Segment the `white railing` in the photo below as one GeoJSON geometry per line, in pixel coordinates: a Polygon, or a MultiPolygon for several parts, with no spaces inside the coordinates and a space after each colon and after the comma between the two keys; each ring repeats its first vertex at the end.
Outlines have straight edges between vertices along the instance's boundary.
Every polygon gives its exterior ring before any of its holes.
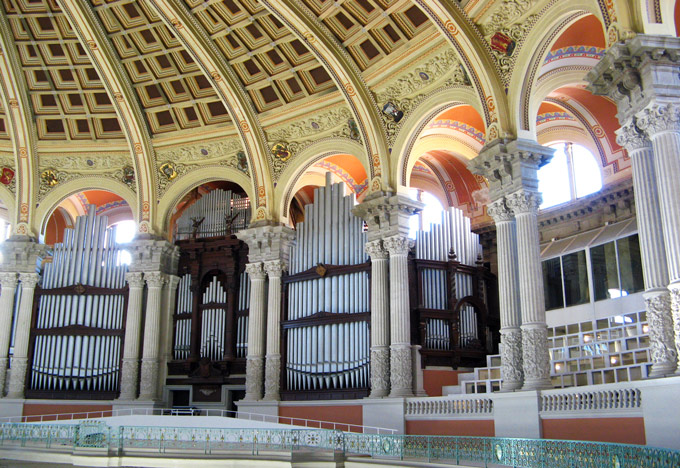
{"type": "Polygon", "coordinates": [[[493,416],[493,402],[492,398],[467,395],[468,396],[443,397],[409,398],[406,402],[405,417],[418,417],[422,416],[426,417],[437,416],[447,417],[456,416],[493,416]]]}
{"type": "Polygon", "coordinates": [[[319,429],[329,429],[350,432],[370,434],[393,434],[398,432],[394,429],[346,423],[308,419],[290,416],[281,416],[217,409],[209,409],[189,407],[174,408],[129,408],[69,413],[59,413],[43,415],[29,415],[6,417],[0,417],[0,423],[36,422],[62,421],[104,418],[122,416],[203,416],[237,418],[237,419],[280,424],[319,429]]]}
{"type": "Polygon", "coordinates": [[[589,391],[582,388],[574,388],[545,391],[541,393],[541,412],[548,412],[602,411],[620,410],[631,411],[640,410],[642,401],[640,388],[597,389],[589,391]]]}

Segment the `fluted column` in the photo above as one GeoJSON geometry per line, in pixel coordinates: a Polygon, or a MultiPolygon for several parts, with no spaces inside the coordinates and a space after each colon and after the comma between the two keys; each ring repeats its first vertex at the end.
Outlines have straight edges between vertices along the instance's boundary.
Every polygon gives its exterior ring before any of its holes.
{"type": "Polygon", "coordinates": [[[40,278],[37,273],[20,273],[19,278],[21,283],[22,291],[15,332],[14,352],[8,392],[8,398],[23,398],[27,368],[28,356],[28,349],[33,301],[35,288],[40,278]]]}
{"type": "Polygon", "coordinates": [[[638,127],[646,132],[652,142],[656,174],[657,185],[668,269],[669,281],[668,287],[671,294],[671,307],[673,318],[675,336],[676,356],[676,366],[680,348],[680,228],[680,199],[677,195],[677,182],[680,178],[680,106],[668,103],[666,104],[654,104],[636,114],[638,127]]]}
{"type": "Polygon", "coordinates": [[[662,224],[656,180],[656,174],[652,144],[634,123],[630,122],[618,131],[617,143],[625,147],[632,159],[633,181],[638,230],[645,287],[645,305],[649,329],[650,351],[652,362],[651,376],[662,376],[673,372],[676,368],[677,353],[675,347],[670,293],[667,287],[669,280],[664,241],[663,229],[658,229],[662,224]]]}
{"type": "Polygon", "coordinates": [[[142,272],[130,272],[126,274],[126,280],[129,286],[126,319],[120,393],[119,399],[124,400],[132,400],[136,398],[138,386],[139,352],[141,325],[143,290],[144,284],[142,272]]]}
{"type": "Polygon", "coordinates": [[[265,324],[265,273],[262,262],[246,264],[246,269],[250,282],[250,294],[248,340],[248,351],[246,361],[246,391],[245,400],[261,400],[263,393],[263,379],[265,324]]]}
{"type": "Polygon", "coordinates": [[[267,301],[268,301],[266,343],[265,384],[265,400],[280,400],[281,363],[280,346],[281,340],[280,336],[281,306],[281,280],[282,274],[286,267],[285,263],[282,260],[266,261],[263,266],[269,278],[267,301]]]}
{"type": "Polygon", "coordinates": [[[0,294],[0,397],[3,397],[4,392],[8,362],[8,356],[12,325],[12,319],[14,308],[14,301],[18,279],[17,273],[3,272],[0,276],[1,293],[0,294]]]}
{"type": "Polygon", "coordinates": [[[501,387],[503,391],[510,391],[520,389],[523,384],[521,317],[518,278],[517,239],[516,224],[513,212],[504,204],[506,199],[502,198],[493,202],[487,206],[487,213],[495,220],[497,237],[498,279],[500,317],[501,327],[500,331],[501,337],[500,353],[501,357],[501,387]]]}
{"type": "Polygon", "coordinates": [[[396,235],[384,239],[383,244],[389,255],[390,282],[389,289],[391,318],[390,323],[390,384],[391,388],[390,397],[407,397],[413,395],[412,384],[413,379],[412,372],[412,361],[410,331],[410,309],[408,271],[408,253],[413,242],[407,236],[396,235]]]}
{"type": "Polygon", "coordinates": [[[141,370],[140,389],[139,400],[158,400],[159,363],[160,325],[161,312],[162,294],[163,284],[167,281],[164,274],[157,271],[143,273],[148,289],[147,293],[146,314],[144,328],[144,339],[141,370]]]}
{"type": "Polygon", "coordinates": [[[526,189],[521,189],[506,196],[506,204],[514,213],[516,218],[517,240],[518,272],[522,326],[522,357],[524,377],[523,390],[529,390],[551,388],[550,369],[545,311],[544,290],[542,280],[542,269],[540,260],[539,237],[537,221],[537,213],[541,200],[540,194],[526,189]]]}
{"type": "Polygon", "coordinates": [[[390,387],[390,349],[389,286],[388,253],[383,246],[382,240],[375,240],[365,243],[365,250],[371,258],[371,385],[370,398],[386,397],[389,393],[390,387]]]}

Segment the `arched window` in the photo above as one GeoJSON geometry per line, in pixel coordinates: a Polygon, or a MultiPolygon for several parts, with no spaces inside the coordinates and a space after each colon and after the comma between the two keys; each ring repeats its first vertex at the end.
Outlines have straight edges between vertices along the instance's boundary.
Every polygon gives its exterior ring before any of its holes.
{"type": "Polygon", "coordinates": [[[602,188],[602,178],[600,166],[590,151],[583,146],[567,142],[563,144],[549,145],[557,150],[550,162],[538,171],[539,189],[542,193],[543,201],[540,208],[544,209],[582,197],[598,191],[602,188]]]}
{"type": "Polygon", "coordinates": [[[441,214],[444,208],[438,198],[428,192],[414,188],[409,189],[409,196],[414,200],[419,201],[424,203],[423,210],[417,214],[411,217],[409,225],[409,237],[415,239],[417,230],[429,232],[430,224],[441,222],[441,214]]]}
{"type": "MultiPolygon", "coordinates": [[[[126,221],[122,221],[115,224],[111,227],[115,227],[115,244],[126,244],[132,241],[136,233],[136,223],[131,220],[126,221]]],[[[120,264],[130,264],[132,260],[131,253],[127,250],[121,250],[118,262],[120,264]]]]}

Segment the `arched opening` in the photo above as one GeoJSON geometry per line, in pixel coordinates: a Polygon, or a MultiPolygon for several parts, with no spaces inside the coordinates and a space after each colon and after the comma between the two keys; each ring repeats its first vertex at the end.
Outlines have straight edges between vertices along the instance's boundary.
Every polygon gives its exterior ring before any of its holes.
{"type": "Polygon", "coordinates": [[[169,226],[174,240],[187,239],[194,237],[213,237],[232,234],[248,226],[250,218],[250,201],[244,189],[239,184],[229,181],[221,180],[206,183],[196,186],[184,195],[177,204],[172,213],[169,226]]]}
{"type": "Polygon", "coordinates": [[[43,225],[43,229],[41,233],[41,239],[47,246],[62,242],[65,229],[74,227],[76,218],[87,214],[89,205],[95,205],[96,216],[107,216],[107,227],[116,226],[116,232],[121,231],[120,238],[118,233],[115,241],[130,242],[136,229],[131,208],[122,197],[112,192],[104,190],[86,190],[71,195],[62,201],[56,206],[43,225]]]}
{"type": "Polygon", "coordinates": [[[368,177],[364,167],[359,159],[349,154],[339,154],[326,157],[314,163],[299,174],[292,187],[290,200],[287,207],[287,213],[291,225],[295,226],[305,220],[305,206],[314,202],[316,188],[325,186],[327,176],[332,183],[344,182],[345,195],[354,194],[356,204],[361,201],[368,191],[368,177]]]}

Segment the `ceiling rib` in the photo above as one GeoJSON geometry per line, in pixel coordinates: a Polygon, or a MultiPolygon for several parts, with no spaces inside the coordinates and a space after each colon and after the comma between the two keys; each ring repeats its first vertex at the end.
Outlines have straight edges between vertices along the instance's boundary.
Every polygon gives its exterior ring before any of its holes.
{"type": "Polygon", "coordinates": [[[91,7],[78,0],[58,0],[58,3],[67,17],[75,33],[86,51],[103,82],[110,99],[118,114],[121,127],[128,140],[135,166],[138,200],[138,212],[140,216],[137,230],[141,234],[160,234],[156,227],[156,181],[155,156],[148,127],[140,103],[127,75],[121,67],[114,49],[91,7]]]}
{"type": "Polygon", "coordinates": [[[226,65],[223,56],[211,41],[209,36],[183,4],[176,0],[157,0],[149,3],[165,24],[183,44],[210,81],[223,102],[235,124],[247,156],[255,188],[258,198],[256,204],[255,221],[270,220],[272,203],[268,201],[273,191],[273,183],[270,175],[268,162],[269,150],[264,133],[255,110],[250,99],[230,66],[226,65]]]}
{"type": "Polygon", "coordinates": [[[28,88],[13,39],[4,9],[0,8],[0,70],[3,104],[6,110],[9,128],[14,150],[16,165],[17,208],[15,212],[16,216],[13,229],[13,234],[37,237],[33,227],[33,216],[37,191],[37,170],[38,166],[36,145],[37,141],[37,136],[29,97],[27,92],[28,88]]]}

